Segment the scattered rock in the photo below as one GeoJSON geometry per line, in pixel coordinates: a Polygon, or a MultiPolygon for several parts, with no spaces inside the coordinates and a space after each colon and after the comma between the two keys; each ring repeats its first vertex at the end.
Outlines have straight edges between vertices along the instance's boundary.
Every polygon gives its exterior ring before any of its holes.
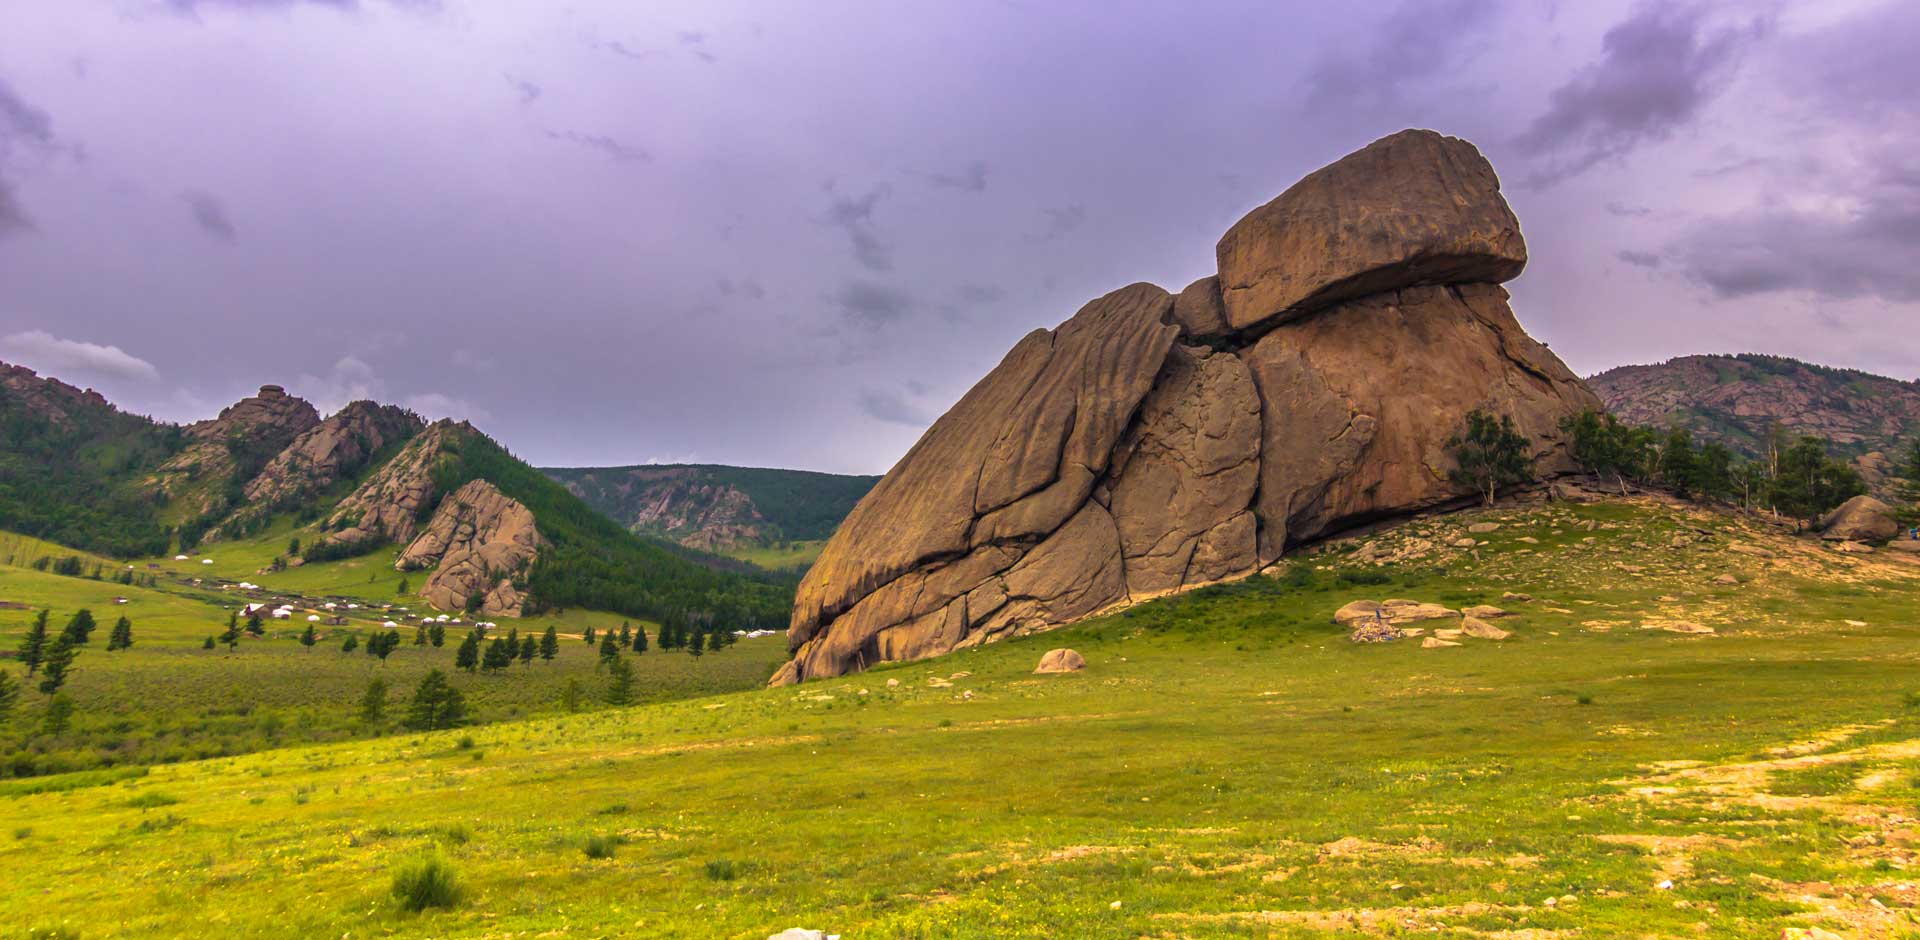
{"type": "Polygon", "coordinates": [[[1479,522],[1471,524],[1467,527],[1467,532],[1475,534],[1486,534],[1496,532],[1501,528],[1501,524],[1496,522],[1479,522]]]}
{"type": "Polygon", "coordinates": [[[1668,632],[1690,635],[1707,635],[1716,633],[1715,628],[1689,621],[1669,621],[1651,622],[1642,624],[1642,629],[1659,629],[1668,632]]]}
{"type": "Polygon", "coordinates": [[[1508,616],[1508,612],[1503,609],[1487,605],[1474,605],[1462,609],[1461,613],[1464,617],[1484,619],[1493,619],[1508,616]]]}
{"type": "Polygon", "coordinates": [[[1476,547],[1479,543],[1475,539],[1468,537],[1463,537],[1455,540],[1451,543],[1453,547],[1458,548],[1470,549],[1476,547]]]}
{"type": "Polygon", "coordinates": [[[1860,495],[1847,501],[1819,521],[1821,537],[1828,540],[1864,542],[1882,542],[1895,538],[1902,529],[1894,518],[1892,509],[1885,503],[1869,495],[1860,495]]]}
{"type": "Polygon", "coordinates": [[[1356,643],[1370,643],[1389,642],[1400,638],[1403,634],[1401,630],[1389,623],[1371,619],[1355,622],[1349,636],[1349,641],[1356,643]]]}
{"type": "Polygon", "coordinates": [[[1727,550],[1734,553],[1760,558],[1771,559],[1777,557],[1777,553],[1769,549],[1747,543],[1735,543],[1728,546],[1727,550]]]}
{"type": "Polygon", "coordinates": [[[1381,621],[1393,625],[1429,620],[1446,619],[1462,616],[1459,611],[1452,610],[1441,605],[1405,599],[1390,599],[1381,602],[1367,601],[1354,601],[1340,608],[1334,615],[1335,622],[1345,626],[1353,626],[1372,621],[1381,621]]]}
{"type": "Polygon", "coordinates": [[[1832,550],[1842,553],[1855,554],[1870,554],[1875,551],[1872,547],[1857,541],[1840,541],[1832,544],[1832,550]]]}
{"type": "Polygon", "coordinates": [[[889,688],[895,688],[901,684],[897,678],[887,678],[885,685],[889,688]]]}
{"type": "Polygon", "coordinates": [[[1510,632],[1494,626],[1478,618],[1469,616],[1463,619],[1462,631],[1465,635],[1480,639],[1497,640],[1503,640],[1511,636],[1510,632]]]}
{"type": "Polygon", "coordinates": [[[1462,646],[1459,642],[1443,639],[1437,636],[1425,637],[1421,644],[1422,648],[1431,649],[1437,648],[1456,647],[1462,646]]]}
{"type": "Polygon", "coordinates": [[[1714,584],[1729,585],[1737,585],[1741,583],[1738,577],[1730,573],[1723,573],[1712,579],[1714,584]]]}
{"type": "Polygon", "coordinates": [[[822,931],[800,928],[791,928],[769,936],[766,940],[839,940],[839,935],[827,934],[822,931]]]}
{"type": "Polygon", "coordinates": [[[1888,550],[1910,554],[1920,554],[1920,540],[1904,539],[1899,539],[1890,542],[1885,546],[1888,550]]]}
{"type": "Polygon", "coordinates": [[[1530,595],[1525,593],[1513,592],[1505,592],[1502,596],[1501,600],[1516,603],[1530,603],[1534,598],[1530,595]]]}
{"type": "Polygon", "coordinates": [[[1056,648],[1044,654],[1033,673],[1038,674],[1051,674],[1073,672],[1082,670],[1087,666],[1084,658],[1077,651],[1067,648],[1056,648]]]}

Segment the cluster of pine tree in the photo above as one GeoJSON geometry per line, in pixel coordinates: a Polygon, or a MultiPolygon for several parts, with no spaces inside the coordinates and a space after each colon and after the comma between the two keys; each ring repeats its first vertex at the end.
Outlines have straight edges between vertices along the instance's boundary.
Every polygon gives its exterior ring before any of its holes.
{"type": "MultiPolygon", "coordinates": [[[[39,610],[17,649],[16,659],[25,665],[30,679],[36,675],[40,677],[38,688],[44,695],[54,695],[65,683],[70,675],[81,648],[89,644],[92,634],[99,624],[89,609],[82,608],[71,617],[56,637],[49,633],[50,609],[39,610]]],[[[107,647],[109,651],[123,650],[133,646],[132,621],[121,615],[111,630],[107,647]]]]}
{"type": "MultiPolygon", "coordinates": [[[[1769,509],[1807,523],[1868,489],[1857,470],[1833,455],[1830,442],[1815,436],[1794,437],[1775,425],[1760,459],[1744,460],[1720,443],[1697,444],[1689,431],[1677,427],[1663,433],[1652,428],[1625,424],[1610,414],[1590,410],[1561,422],[1572,441],[1573,456],[1590,474],[1613,481],[1624,492],[1629,483],[1665,485],[1684,498],[1729,502],[1748,509],[1769,509]]],[[[1920,441],[1910,458],[1920,474],[1920,441]]]]}

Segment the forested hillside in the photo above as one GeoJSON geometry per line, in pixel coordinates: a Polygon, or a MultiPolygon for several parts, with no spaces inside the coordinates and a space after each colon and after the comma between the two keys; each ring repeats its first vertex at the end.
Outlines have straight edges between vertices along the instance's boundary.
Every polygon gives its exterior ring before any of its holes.
{"type": "Polygon", "coordinates": [[[605,468],[546,468],[541,471],[565,486],[603,514],[634,531],[657,535],[690,546],[713,551],[826,539],[879,478],[805,471],[705,465],[643,465],[605,468]]]}

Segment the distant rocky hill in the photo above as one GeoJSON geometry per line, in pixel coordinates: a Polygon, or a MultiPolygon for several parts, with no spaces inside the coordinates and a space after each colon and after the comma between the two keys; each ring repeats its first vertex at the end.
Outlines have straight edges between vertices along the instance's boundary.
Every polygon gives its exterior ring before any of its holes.
{"type": "Polygon", "coordinates": [[[588,504],[633,531],[662,537],[705,551],[726,551],[745,546],[826,539],[880,477],[710,465],[642,465],[606,468],[545,468],[541,471],[568,488],[588,504]]]}
{"type": "Polygon", "coordinates": [[[1763,457],[1771,427],[1777,424],[1792,434],[1814,434],[1832,441],[1838,450],[1853,459],[1871,485],[1884,490],[1892,475],[1892,460],[1920,431],[1920,383],[1761,354],[1688,356],[1653,365],[1622,366],[1591,377],[1587,382],[1613,412],[1629,422],[1662,427],[1677,425],[1691,430],[1698,439],[1719,442],[1750,458],[1763,457]]]}
{"type": "Polygon", "coordinates": [[[324,418],[307,402],[271,385],[223,410],[218,417],[179,428],[118,411],[100,395],[0,362],[0,428],[9,446],[0,450],[0,528],[122,558],[190,550],[200,543],[245,538],[290,517],[302,550],[275,563],[295,565],[328,561],[398,545],[398,569],[423,572],[418,593],[432,606],[510,617],[541,608],[582,607],[666,622],[673,619],[720,627],[769,625],[784,619],[792,596],[788,579],[743,564],[628,532],[466,422],[429,423],[406,409],[362,400],[324,418]]]}
{"type": "Polygon", "coordinates": [[[931,655],[1064,624],[1104,610],[1258,571],[1301,543],[1385,517],[1468,501],[1470,489],[1451,483],[1448,441],[1476,408],[1512,417],[1543,475],[1574,469],[1559,422],[1600,402],[1554,354],[1524,333],[1501,286],[1524,268],[1527,249],[1492,168],[1471,143],[1412,129],[1380,140],[1305,178],[1231,227],[1217,245],[1218,271],[1174,295],[1152,284],[1133,284],[1098,298],[1053,330],[1034,330],[930,428],[843,522],[801,584],[788,634],[794,657],[774,679],[782,684],[931,655]]]}

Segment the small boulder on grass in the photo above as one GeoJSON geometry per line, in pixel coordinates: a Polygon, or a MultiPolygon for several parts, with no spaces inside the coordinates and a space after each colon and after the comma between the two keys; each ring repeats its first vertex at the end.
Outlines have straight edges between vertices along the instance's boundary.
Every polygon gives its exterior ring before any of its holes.
{"type": "Polygon", "coordinates": [[[1467,636],[1480,639],[1495,640],[1504,640],[1511,635],[1508,631],[1504,630],[1476,617],[1469,616],[1464,618],[1462,623],[1461,632],[1467,636]]]}
{"type": "Polygon", "coordinates": [[[1065,648],[1060,648],[1048,651],[1041,659],[1035,670],[1035,674],[1055,674],[1081,671],[1087,666],[1081,654],[1074,650],[1065,648]]]}

